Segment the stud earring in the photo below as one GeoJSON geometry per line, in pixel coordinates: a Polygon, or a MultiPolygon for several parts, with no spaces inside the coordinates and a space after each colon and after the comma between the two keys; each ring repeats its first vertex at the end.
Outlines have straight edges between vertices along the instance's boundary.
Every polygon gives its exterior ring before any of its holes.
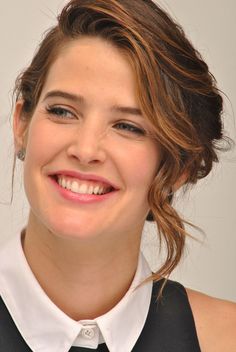
{"type": "Polygon", "coordinates": [[[25,155],[26,153],[25,149],[20,149],[22,150],[19,150],[17,154],[17,158],[22,161],[26,160],[25,159],[25,155]]]}

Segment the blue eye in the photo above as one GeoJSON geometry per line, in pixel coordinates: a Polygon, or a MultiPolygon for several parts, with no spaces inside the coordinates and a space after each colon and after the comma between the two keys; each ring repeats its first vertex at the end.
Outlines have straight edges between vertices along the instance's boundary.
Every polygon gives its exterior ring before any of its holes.
{"type": "Polygon", "coordinates": [[[133,133],[139,135],[144,135],[146,134],[145,130],[144,130],[133,125],[125,122],[120,122],[115,125],[118,129],[123,131],[133,133]]]}
{"type": "Polygon", "coordinates": [[[58,106],[50,107],[49,105],[46,109],[49,114],[62,119],[72,119],[76,118],[75,114],[68,110],[62,107],[58,106]]]}
{"type": "MultiPolygon", "coordinates": [[[[75,119],[77,118],[75,114],[69,110],[63,107],[59,106],[47,106],[46,109],[47,113],[51,115],[55,118],[61,120],[70,120],[75,119]]],[[[119,122],[115,124],[115,128],[117,129],[128,133],[132,133],[138,135],[143,136],[147,135],[145,130],[134,125],[126,122],[119,122]]]]}

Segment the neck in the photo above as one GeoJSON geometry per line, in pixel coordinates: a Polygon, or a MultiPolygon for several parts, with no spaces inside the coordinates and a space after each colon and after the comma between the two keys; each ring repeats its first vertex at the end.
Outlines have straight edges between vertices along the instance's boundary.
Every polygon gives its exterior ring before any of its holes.
{"type": "MultiPolygon", "coordinates": [[[[24,251],[28,262],[37,280],[45,292],[54,303],[71,318],[76,320],[89,319],[93,319],[105,313],[115,306],[126,293],[133,279],[137,266],[139,251],[140,241],[134,241],[134,236],[126,236],[126,241],[104,241],[100,238],[91,240],[88,242],[75,239],[67,239],[61,238],[51,233],[47,230],[39,231],[28,224],[25,235],[23,245],[24,251]]],[[[117,234],[117,240],[121,237],[117,234]]]]}

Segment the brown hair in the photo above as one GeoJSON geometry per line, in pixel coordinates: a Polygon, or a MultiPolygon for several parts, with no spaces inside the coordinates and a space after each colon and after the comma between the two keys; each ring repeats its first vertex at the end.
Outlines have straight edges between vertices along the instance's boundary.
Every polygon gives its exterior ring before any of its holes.
{"type": "Polygon", "coordinates": [[[144,115],[153,125],[155,132],[155,137],[161,145],[163,152],[161,165],[150,189],[148,196],[151,211],[146,220],[156,222],[159,232],[160,240],[164,239],[167,251],[166,260],[158,271],[151,278],[155,280],[168,276],[178,263],[182,255],[184,247],[186,234],[184,223],[171,204],[170,197],[174,186],[184,173],[186,185],[196,183],[198,179],[205,177],[211,171],[213,162],[219,161],[216,152],[219,147],[218,143],[222,138],[222,98],[216,86],[215,80],[209,71],[208,67],[186,37],[181,27],[172,20],[166,12],[150,0],[72,0],[64,8],[58,18],[58,25],[48,31],[35,55],[31,64],[17,79],[15,89],[16,99],[24,99],[23,114],[29,121],[36,106],[49,69],[63,45],[84,35],[102,37],[127,53],[136,74],[140,106],[144,115]]]}

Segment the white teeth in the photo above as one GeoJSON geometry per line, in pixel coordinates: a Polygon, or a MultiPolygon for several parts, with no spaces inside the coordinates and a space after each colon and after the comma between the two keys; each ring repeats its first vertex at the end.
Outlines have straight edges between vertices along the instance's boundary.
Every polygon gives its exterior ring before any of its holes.
{"type": "Polygon", "coordinates": [[[100,194],[100,195],[104,192],[104,188],[102,187],[100,187],[98,194],[100,194]]]}
{"type": "Polygon", "coordinates": [[[71,191],[72,191],[76,193],[80,192],[79,191],[79,186],[77,182],[73,181],[71,185],[71,191]]]}
{"type": "Polygon", "coordinates": [[[66,188],[70,190],[71,188],[71,181],[68,180],[66,183],[66,188]]]}
{"type": "Polygon", "coordinates": [[[98,186],[96,186],[93,191],[94,194],[98,194],[99,190],[100,187],[98,186]]]}
{"type": "Polygon", "coordinates": [[[79,190],[78,193],[83,194],[89,193],[87,192],[88,190],[88,186],[85,184],[83,184],[79,186],[79,190]]]}
{"type": "Polygon", "coordinates": [[[63,188],[66,188],[66,180],[62,178],[61,180],[61,184],[63,188]]]}
{"type": "Polygon", "coordinates": [[[90,185],[88,190],[88,194],[92,194],[93,192],[94,187],[90,185]]]}
{"type": "Polygon", "coordinates": [[[105,193],[106,187],[99,185],[94,186],[88,183],[80,183],[79,181],[75,181],[67,180],[63,177],[61,175],[58,179],[58,184],[62,187],[67,189],[75,193],[82,194],[91,194],[100,195],[104,193],[105,193]]]}

